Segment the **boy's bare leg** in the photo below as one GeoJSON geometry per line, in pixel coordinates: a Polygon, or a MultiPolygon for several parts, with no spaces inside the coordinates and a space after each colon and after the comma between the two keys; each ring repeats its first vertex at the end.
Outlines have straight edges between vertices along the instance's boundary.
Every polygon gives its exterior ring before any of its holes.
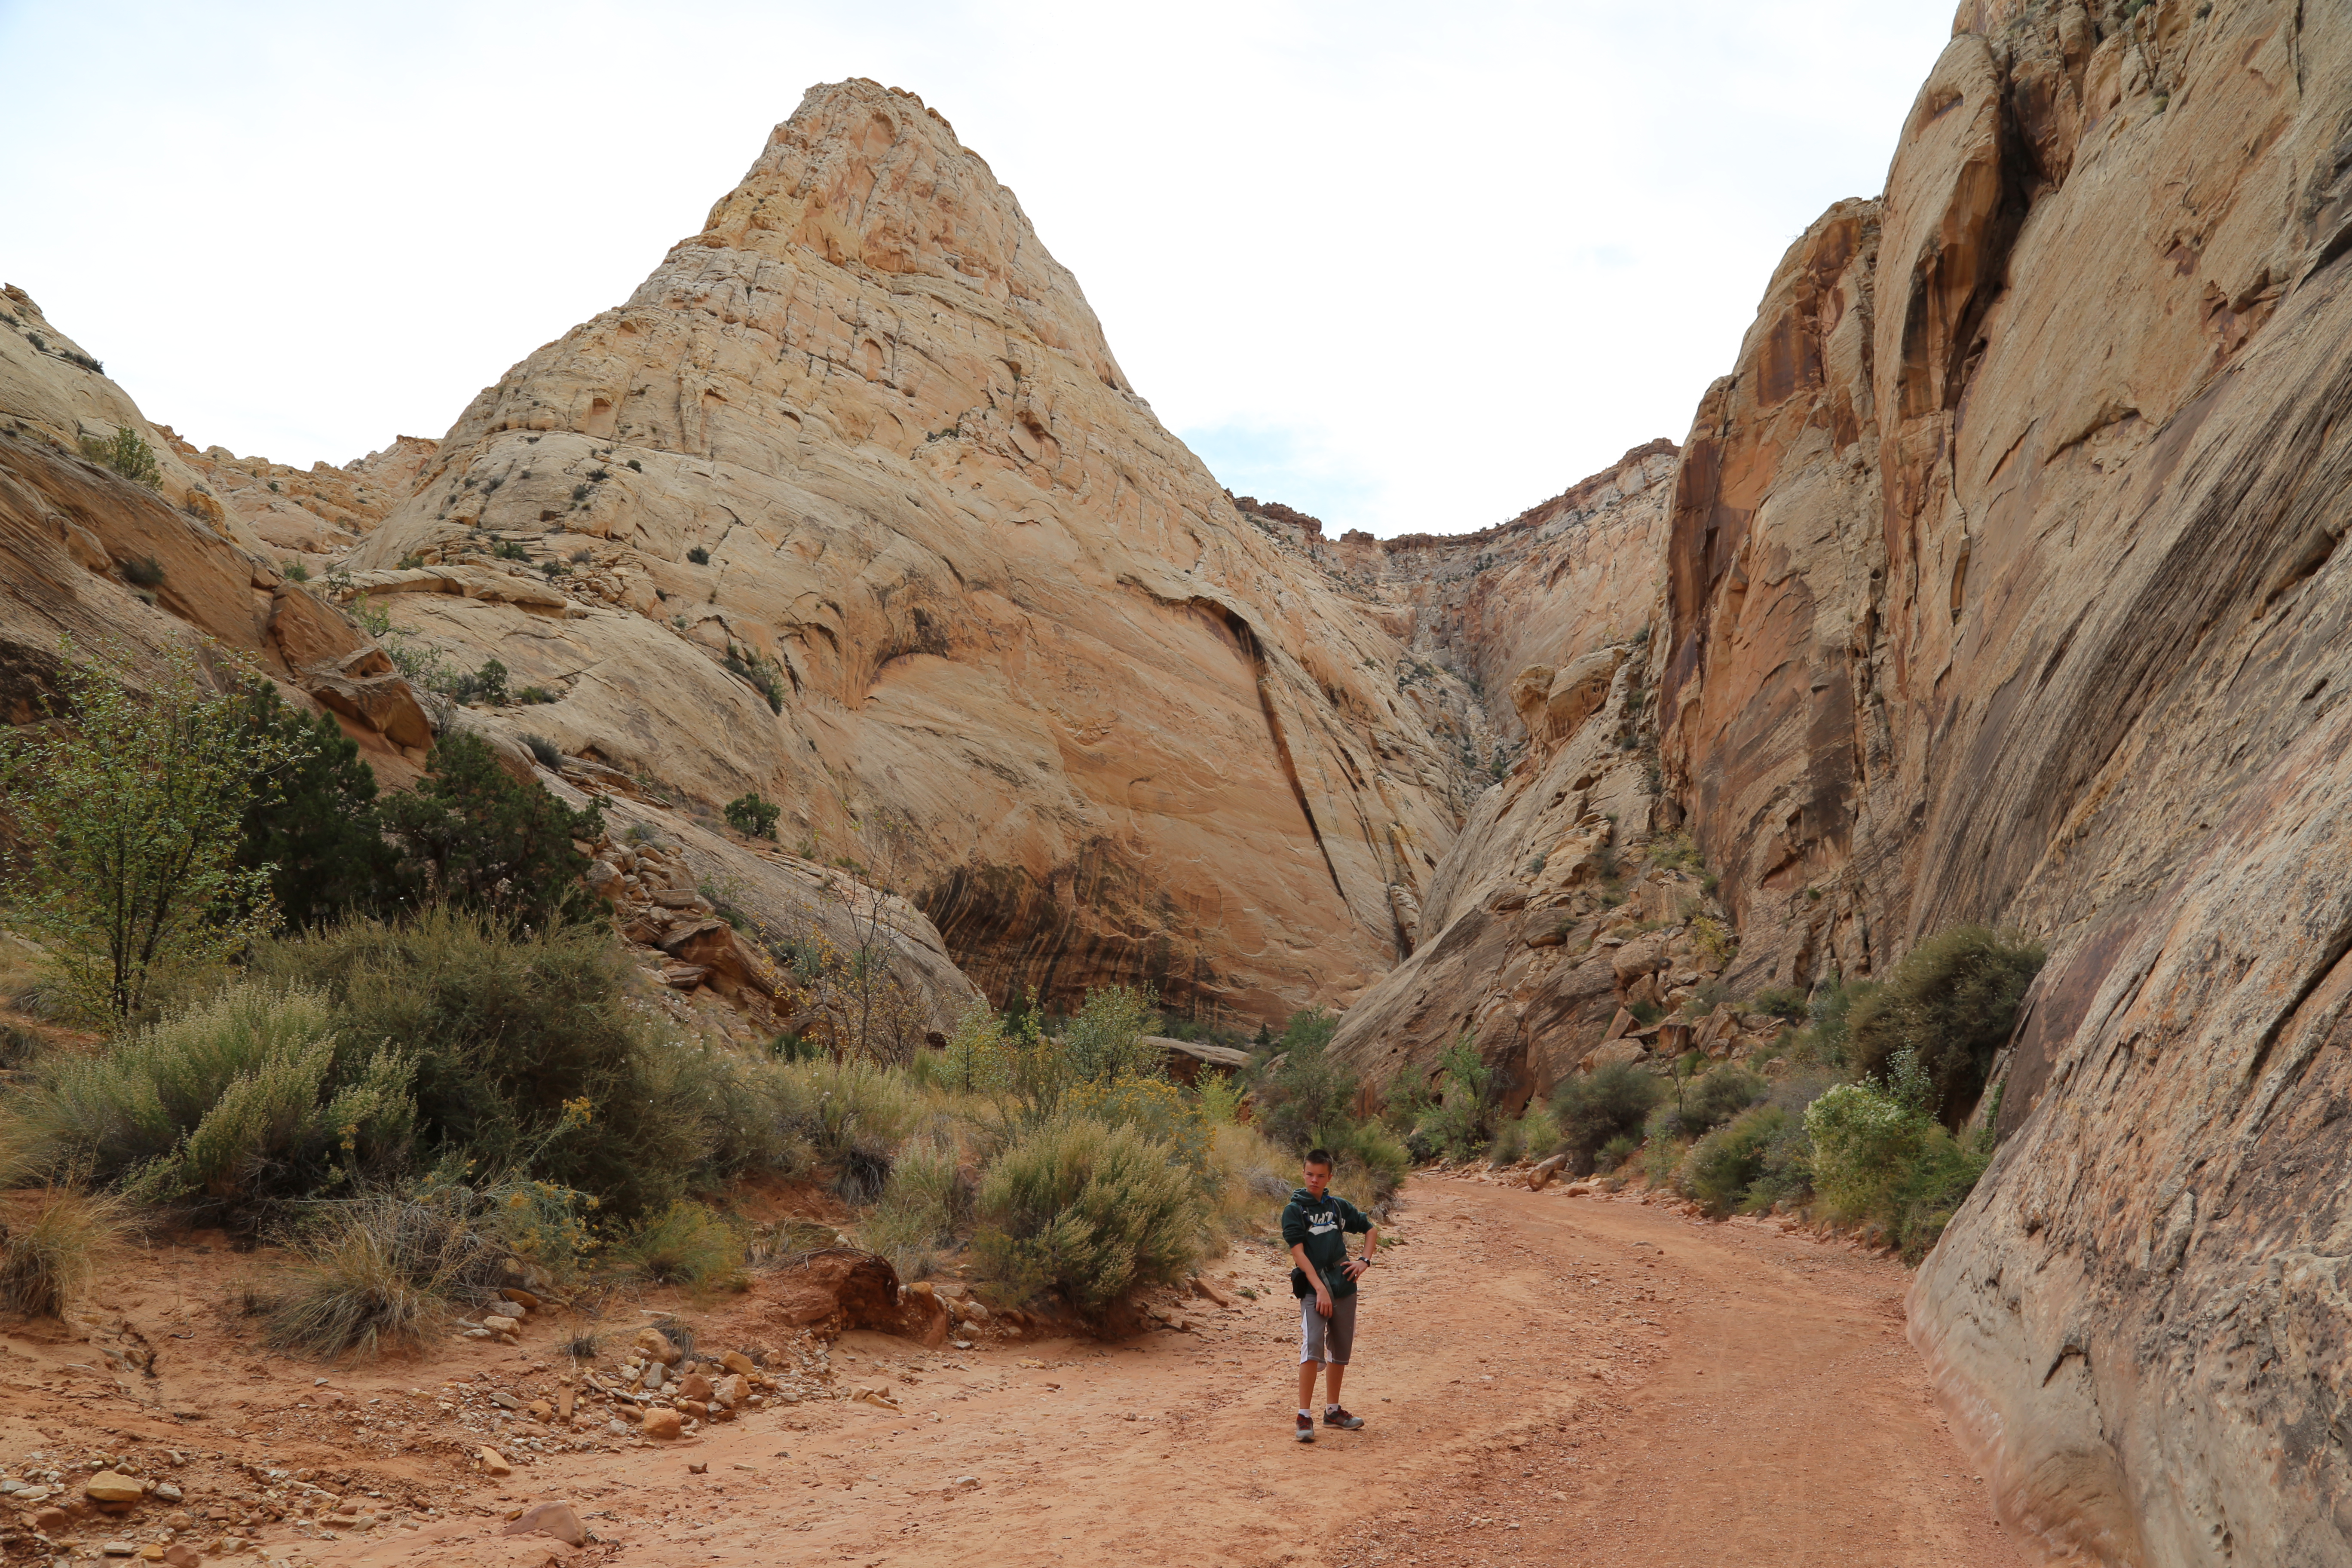
{"type": "MultiPolygon", "coordinates": [[[[1341,1405],[1340,1389],[1346,1368],[1345,1363],[1328,1363],[1326,1367],[1328,1403],[1335,1406],[1341,1405]]],[[[1307,1380],[1307,1393],[1311,1398],[1312,1385],[1311,1377],[1307,1380]]]]}
{"type": "MultiPolygon", "coordinates": [[[[1311,1412],[1313,1408],[1312,1401],[1318,1374],[1324,1363],[1311,1361],[1300,1363],[1300,1387],[1298,1408],[1311,1412]]],[[[1330,1369],[1335,1373],[1342,1369],[1334,1364],[1330,1369]]],[[[1335,1384],[1334,1400],[1337,1397],[1335,1384]]]]}

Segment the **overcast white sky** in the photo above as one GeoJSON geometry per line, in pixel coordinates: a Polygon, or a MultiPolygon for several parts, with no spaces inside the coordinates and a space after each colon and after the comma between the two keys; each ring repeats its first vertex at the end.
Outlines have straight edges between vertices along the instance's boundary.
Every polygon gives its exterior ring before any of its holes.
{"type": "Polygon", "coordinates": [[[195,441],[291,462],[347,461],[402,433],[440,437],[473,394],[532,348],[625,296],[738,178],[810,83],[862,75],[921,93],[1020,196],[1045,242],[1079,277],[1133,383],[1227,485],[1380,533],[1466,531],[1506,519],[1657,435],[1680,439],[1706,382],[1725,370],[1785,244],[1832,199],[1878,191],[1902,116],[1950,31],[1952,0],[1555,0],[1550,4],[1259,0],[1250,4],[810,3],[283,5],[0,1],[0,145],[10,150],[0,214],[0,278],[22,286],[158,419],[195,441]]]}

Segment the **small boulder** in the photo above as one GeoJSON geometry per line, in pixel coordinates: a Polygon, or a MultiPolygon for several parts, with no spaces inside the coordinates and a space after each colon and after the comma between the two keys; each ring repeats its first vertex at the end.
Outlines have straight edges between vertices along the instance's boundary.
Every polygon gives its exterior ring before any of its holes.
{"type": "Polygon", "coordinates": [[[562,1502],[543,1502],[532,1506],[503,1528],[502,1534],[509,1536],[535,1533],[549,1536],[574,1548],[585,1543],[588,1535],[574,1510],[562,1502]]]}
{"type": "Polygon", "coordinates": [[[730,1351],[720,1358],[720,1365],[730,1373],[747,1375],[756,1370],[753,1362],[741,1352],[730,1351]]]}
{"type": "Polygon", "coordinates": [[[85,1484],[85,1491],[91,1500],[102,1504],[137,1502],[146,1494],[144,1485],[137,1479],[110,1470],[103,1470],[93,1474],[85,1484]]]}
{"type": "Polygon", "coordinates": [[[486,1446],[478,1449],[476,1457],[484,1473],[494,1478],[503,1478],[512,1474],[512,1466],[499,1450],[486,1446]]]}
{"type": "Polygon", "coordinates": [[[663,1440],[676,1439],[681,1435],[683,1428],[682,1414],[675,1408],[656,1407],[644,1411],[642,1419],[641,1429],[646,1437],[663,1440]]]}
{"type": "Polygon", "coordinates": [[[707,1403],[712,1396],[715,1391],[712,1382],[698,1372],[688,1373],[680,1381],[678,1386],[681,1398],[707,1403]]]}
{"type": "Polygon", "coordinates": [[[665,1365],[677,1362],[683,1358],[683,1349],[659,1330],[649,1327],[639,1331],[633,1342],[633,1348],[640,1353],[665,1365]]]}

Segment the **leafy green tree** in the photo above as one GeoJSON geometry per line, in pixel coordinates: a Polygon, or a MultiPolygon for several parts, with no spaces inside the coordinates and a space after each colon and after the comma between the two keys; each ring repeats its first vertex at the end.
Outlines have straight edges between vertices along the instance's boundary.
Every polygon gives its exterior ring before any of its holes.
{"type": "Polygon", "coordinates": [[[1267,1137],[1279,1145],[1302,1151],[1351,1126],[1349,1110],[1360,1086],[1355,1073],[1328,1054],[1339,1021],[1325,1009],[1311,1007],[1292,1015],[1278,1042],[1279,1053],[1260,1068],[1257,1095],[1260,1121],[1267,1137]]]}
{"type": "Polygon", "coordinates": [[[730,800],[722,809],[728,824],[747,837],[776,838],[776,824],[781,815],[782,805],[764,799],[754,790],[730,800]]]}
{"type": "Polygon", "coordinates": [[[412,793],[390,796],[381,808],[385,827],[406,851],[407,865],[426,897],[538,925],[591,919],[602,906],[579,880],[589,861],[573,845],[574,838],[593,842],[603,836],[602,816],[593,809],[576,813],[543,788],[518,784],[504,773],[490,747],[478,735],[461,732],[443,736],[430,753],[427,775],[412,793]]]}
{"type": "Polygon", "coordinates": [[[142,1010],[160,974],[226,961],[276,924],[268,868],[240,863],[245,816],[278,771],[293,763],[299,737],[278,730],[256,734],[246,721],[246,700],[234,683],[223,690],[194,647],[167,649],[150,670],[139,671],[119,648],[86,662],[69,641],[64,643],[51,722],[0,736],[0,806],[12,819],[26,857],[0,886],[10,924],[44,945],[70,1006],[93,1020],[121,1019],[142,1010]]]}
{"type": "Polygon", "coordinates": [[[275,903],[290,924],[308,929],[348,912],[392,912],[412,890],[402,873],[400,849],[384,837],[377,801],[377,780],[354,742],[323,712],[307,716],[282,702],[271,682],[257,681],[248,688],[245,713],[248,744],[255,756],[278,759],[262,775],[245,813],[239,866],[268,872],[275,903]]]}
{"type": "Polygon", "coordinates": [[[1963,1122],[1986,1088],[1992,1062],[2011,1035],[2025,994],[2044,961],[2043,946],[2023,934],[1964,925],[1945,930],[1917,944],[1878,987],[1854,1001],[1848,1024],[1850,1061],[1862,1077],[1885,1076],[1898,1053],[1908,1047],[1933,1086],[1926,1108],[1952,1127],[1963,1122]]]}

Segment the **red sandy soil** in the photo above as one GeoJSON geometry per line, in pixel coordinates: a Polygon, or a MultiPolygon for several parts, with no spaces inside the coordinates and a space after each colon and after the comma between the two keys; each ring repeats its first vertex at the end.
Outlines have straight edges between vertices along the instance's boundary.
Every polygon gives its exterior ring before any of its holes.
{"type": "MultiPolygon", "coordinates": [[[[1949,1433],[1901,1328],[1906,1271],[1889,1259],[1750,1220],[1710,1225],[1637,1202],[1422,1174],[1408,1186],[1392,1235],[1402,1243],[1368,1276],[1346,1402],[1368,1426],[1294,1442],[1297,1315],[1276,1248],[1259,1244],[1226,1258],[1218,1276],[1258,1292],[1229,1311],[1192,1301],[1190,1328],[1114,1345],[985,1336],[968,1352],[854,1331],[833,1345],[834,1385],[888,1383],[898,1409],[831,1397],[757,1410],[667,1445],[607,1433],[605,1407],[583,1400],[572,1426],[557,1420],[509,1478],[488,1479],[473,1464],[490,1391],[552,1399],[575,1366],[562,1350],[577,1320],[535,1313],[518,1349],[457,1341],[417,1360],[331,1369],[256,1352],[254,1322],[222,1306],[249,1260],[161,1246],[120,1269],[89,1322],[48,1334],[12,1330],[0,1345],[0,1457],[9,1475],[109,1456],[185,1489],[184,1542],[212,1548],[233,1532],[268,1560],[382,1568],[777,1563],[1056,1564],[1127,1561],[1233,1564],[1816,1564],[2010,1568],[2026,1562],[1990,1516],[1986,1489],[1949,1433]],[[499,1532],[510,1512],[542,1500],[570,1503],[596,1539],[582,1546],[499,1532]],[[367,1527],[295,1523],[304,1500],[319,1521],[373,1514],[367,1527]]],[[[761,1324],[760,1292],[678,1315],[709,1349],[793,1337],[761,1324]]],[[[167,1513],[152,1502],[127,1520],[78,1520],[62,1536],[159,1542],[167,1513]]],[[[646,1317],[614,1303],[602,1324],[615,1349],[646,1317]]]]}

